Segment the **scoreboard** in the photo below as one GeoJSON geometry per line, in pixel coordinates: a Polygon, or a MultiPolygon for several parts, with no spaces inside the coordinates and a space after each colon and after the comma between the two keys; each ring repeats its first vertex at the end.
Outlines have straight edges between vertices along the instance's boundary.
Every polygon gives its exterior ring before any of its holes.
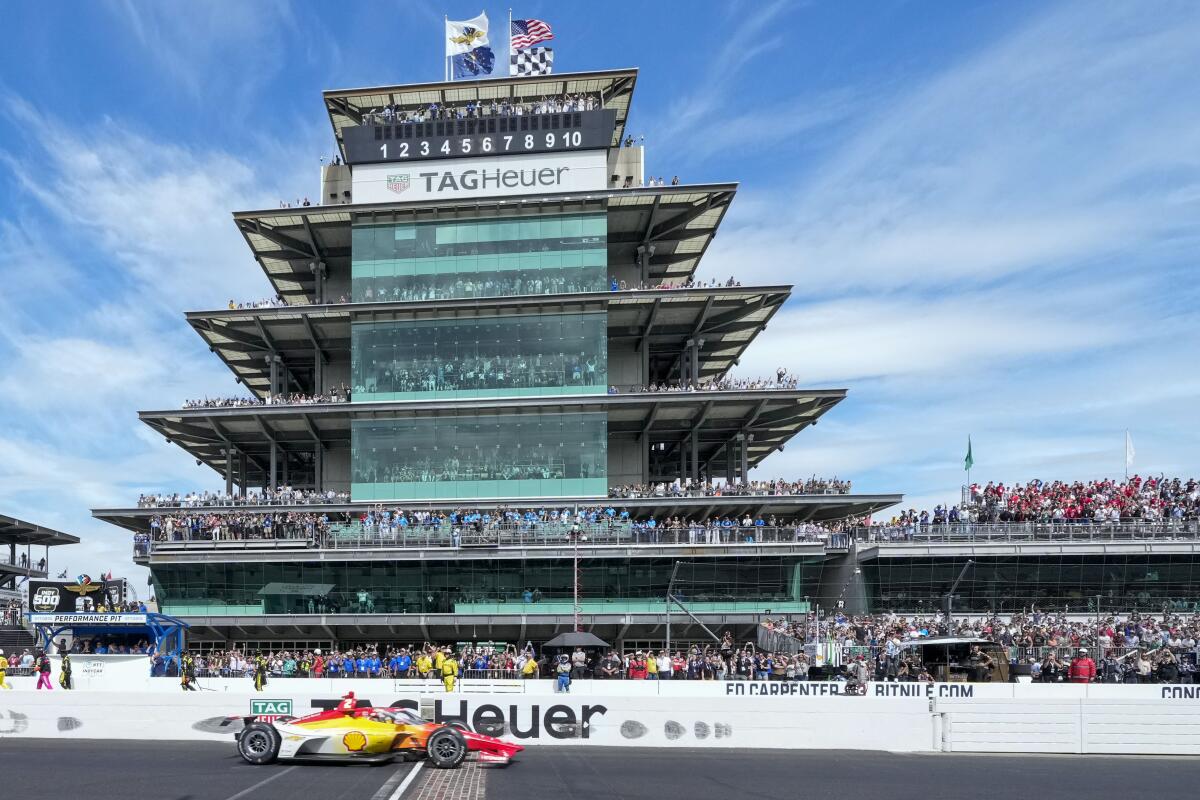
{"type": "Polygon", "coordinates": [[[389,124],[366,124],[344,128],[342,132],[346,163],[351,165],[498,156],[509,154],[558,153],[610,148],[616,123],[616,111],[612,109],[506,116],[487,116],[465,119],[436,120],[427,122],[393,122],[389,124]]]}

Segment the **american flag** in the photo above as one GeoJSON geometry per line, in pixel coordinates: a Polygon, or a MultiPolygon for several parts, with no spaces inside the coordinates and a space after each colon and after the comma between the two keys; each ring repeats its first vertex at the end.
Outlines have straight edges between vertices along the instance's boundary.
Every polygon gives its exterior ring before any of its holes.
{"type": "Polygon", "coordinates": [[[540,42],[551,40],[554,38],[549,25],[543,21],[534,19],[526,20],[512,20],[510,25],[511,47],[513,51],[527,49],[540,42]]]}

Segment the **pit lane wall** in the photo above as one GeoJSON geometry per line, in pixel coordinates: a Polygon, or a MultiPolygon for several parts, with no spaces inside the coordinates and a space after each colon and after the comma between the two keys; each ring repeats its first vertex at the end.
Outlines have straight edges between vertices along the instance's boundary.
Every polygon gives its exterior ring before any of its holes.
{"type": "Polygon", "coordinates": [[[438,721],[462,720],[481,732],[495,733],[526,745],[574,745],[888,750],[895,751],[1200,754],[1200,685],[868,684],[866,696],[846,695],[844,683],[575,681],[569,694],[554,693],[553,681],[462,682],[459,691],[447,693],[436,682],[353,679],[274,679],[262,693],[251,692],[248,679],[201,679],[202,691],[183,693],[175,679],[148,679],[143,671],[124,688],[115,688],[121,668],[113,667],[103,680],[94,674],[78,691],[34,691],[32,678],[9,677],[16,691],[0,693],[0,737],[229,741],[247,714],[302,714],[330,706],[351,689],[364,704],[412,708],[438,721]]]}

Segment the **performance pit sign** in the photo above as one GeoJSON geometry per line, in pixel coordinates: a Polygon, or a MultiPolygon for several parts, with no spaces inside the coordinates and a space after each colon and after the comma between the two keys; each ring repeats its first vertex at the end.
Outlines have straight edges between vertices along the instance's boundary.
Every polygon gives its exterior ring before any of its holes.
{"type": "Polygon", "coordinates": [[[147,614],[79,613],[53,614],[45,613],[32,613],[27,616],[31,624],[46,624],[64,626],[144,625],[147,621],[147,614]]]}
{"type": "Polygon", "coordinates": [[[408,164],[380,164],[360,165],[353,168],[352,195],[355,204],[367,204],[448,200],[470,198],[574,192],[602,191],[607,187],[607,160],[604,151],[535,154],[483,159],[451,159],[408,164]]]}

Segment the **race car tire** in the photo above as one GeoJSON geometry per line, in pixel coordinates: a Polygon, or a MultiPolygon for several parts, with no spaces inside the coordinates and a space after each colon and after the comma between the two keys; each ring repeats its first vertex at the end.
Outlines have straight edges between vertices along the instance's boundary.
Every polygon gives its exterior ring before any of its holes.
{"type": "Polygon", "coordinates": [[[281,738],[273,726],[260,722],[252,722],[247,725],[238,738],[237,743],[238,752],[246,762],[255,765],[262,765],[269,764],[275,761],[280,750],[281,738]]]}
{"type": "Polygon", "coordinates": [[[447,727],[453,728],[463,732],[472,732],[470,727],[464,722],[460,720],[453,720],[445,723],[447,727]]]}
{"type": "Polygon", "coordinates": [[[466,741],[461,732],[451,727],[441,727],[434,731],[428,738],[426,748],[429,761],[433,766],[443,769],[455,768],[461,764],[466,757],[468,749],[466,741]]]}

